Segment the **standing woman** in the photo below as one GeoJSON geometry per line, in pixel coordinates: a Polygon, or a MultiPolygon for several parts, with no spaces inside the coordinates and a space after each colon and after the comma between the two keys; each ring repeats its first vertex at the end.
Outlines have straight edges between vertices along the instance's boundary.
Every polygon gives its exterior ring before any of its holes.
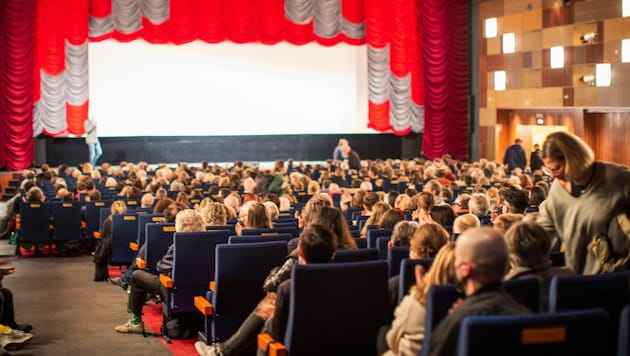
{"type": "MultiPolygon", "coordinates": [[[[557,235],[562,239],[564,246],[566,265],[578,274],[594,274],[611,270],[606,261],[608,256],[601,255],[601,247],[610,246],[612,254],[621,257],[627,256],[630,242],[618,229],[614,229],[618,214],[630,212],[630,172],[627,167],[607,162],[595,161],[591,148],[577,136],[564,132],[555,132],[547,136],[542,148],[543,170],[553,181],[546,201],[541,204],[537,222],[550,232],[557,235]],[[607,236],[607,242],[597,236],[607,236]]],[[[627,265],[615,269],[628,269],[627,265]]]]}
{"type": "Polygon", "coordinates": [[[281,160],[276,160],[272,174],[272,179],[269,185],[268,189],[270,193],[274,193],[278,196],[281,196],[287,192],[288,183],[284,175],[285,171],[284,162],[281,160]]]}

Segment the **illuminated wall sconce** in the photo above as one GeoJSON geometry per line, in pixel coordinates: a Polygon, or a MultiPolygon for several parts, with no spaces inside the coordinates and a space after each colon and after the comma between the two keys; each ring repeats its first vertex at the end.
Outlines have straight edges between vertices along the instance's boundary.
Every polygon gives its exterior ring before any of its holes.
{"type": "Polygon", "coordinates": [[[593,43],[596,41],[597,37],[597,33],[592,31],[590,32],[588,32],[580,36],[580,40],[582,44],[588,44],[593,43]]]}
{"type": "Polygon", "coordinates": [[[594,74],[586,74],[588,75],[584,75],[579,78],[580,82],[584,83],[591,86],[594,86],[595,84],[596,79],[594,74]]]}
{"type": "Polygon", "coordinates": [[[623,39],[621,45],[621,59],[622,63],[626,63],[630,62],[630,39],[623,39]]]}
{"type": "Polygon", "coordinates": [[[497,19],[495,18],[489,18],[485,20],[485,37],[488,38],[494,38],[497,36],[498,30],[497,19]]]}
{"type": "Polygon", "coordinates": [[[550,52],[550,64],[551,68],[563,68],[564,66],[564,50],[563,46],[554,46],[556,47],[551,47],[550,52]]]}
{"type": "Polygon", "coordinates": [[[536,113],[535,116],[537,125],[544,125],[544,115],[541,113],[536,113]]]}
{"type": "Polygon", "coordinates": [[[495,71],[494,74],[494,90],[497,91],[502,91],[506,89],[506,72],[504,71],[495,71]]]}
{"type": "Polygon", "coordinates": [[[611,64],[607,63],[601,64],[596,64],[595,85],[599,87],[607,86],[611,86],[611,64]]]}
{"type": "Polygon", "coordinates": [[[622,15],[623,17],[627,17],[630,16],[630,0],[622,0],[622,15]]]}
{"type": "Polygon", "coordinates": [[[502,35],[502,45],[503,53],[507,54],[508,53],[514,53],[515,51],[515,34],[513,33],[507,33],[502,35]]]}

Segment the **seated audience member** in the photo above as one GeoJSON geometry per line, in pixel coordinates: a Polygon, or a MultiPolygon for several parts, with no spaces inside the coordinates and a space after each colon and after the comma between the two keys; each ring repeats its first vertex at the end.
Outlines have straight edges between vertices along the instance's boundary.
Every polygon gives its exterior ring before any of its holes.
{"type": "Polygon", "coordinates": [[[111,259],[111,243],[112,221],[112,215],[117,214],[125,214],[127,211],[126,202],[119,200],[113,202],[110,208],[111,213],[103,223],[100,230],[100,239],[95,250],[93,261],[95,265],[94,281],[104,281],[108,279],[109,275],[108,270],[108,266],[111,259]]]}
{"type": "Polygon", "coordinates": [[[509,280],[527,278],[536,278],[540,283],[540,301],[541,311],[547,311],[548,303],[549,288],[551,280],[555,275],[573,275],[574,273],[569,269],[565,267],[552,267],[552,264],[549,253],[552,243],[552,239],[544,228],[532,222],[517,222],[508,229],[505,235],[508,244],[510,257],[510,270],[504,278],[504,280],[509,280]]]}
{"type": "Polygon", "coordinates": [[[204,220],[205,226],[218,226],[227,224],[227,213],[226,206],[223,204],[215,202],[211,202],[200,211],[200,213],[204,220]]]}
{"type": "Polygon", "coordinates": [[[337,244],[336,249],[351,249],[356,250],[357,246],[352,236],[347,223],[347,220],[342,212],[337,208],[330,206],[324,206],[312,217],[310,223],[323,226],[331,230],[337,237],[337,244]]]}
{"type": "MultiPolygon", "coordinates": [[[[449,233],[442,227],[435,223],[426,223],[419,226],[416,230],[410,242],[409,259],[431,259],[435,257],[440,249],[449,241],[449,233]]],[[[392,306],[397,304],[399,295],[398,294],[400,280],[400,276],[396,275],[389,279],[389,290],[392,306]]]]}
{"type": "Polygon", "coordinates": [[[444,227],[448,226],[452,226],[456,217],[455,212],[450,205],[439,205],[433,207],[430,212],[430,214],[432,221],[437,223],[444,227]]]}
{"type": "Polygon", "coordinates": [[[263,204],[267,210],[269,216],[272,221],[277,219],[279,215],[279,211],[278,207],[274,202],[270,201],[264,201],[263,204]]]}
{"type": "Polygon", "coordinates": [[[412,221],[400,221],[394,226],[391,237],[390,246],[410,246],[410,242],[415,233],[419,226],[418,222],[412,221]]]}
{"type": "Polygon", "coordinates": [[[384,229],[393,229],[396,224],[400,221],[404,220],[404,212],[397,209],[388,209],[383,215],[378,222],[379,228],[384,229]]]}
{"type": "Polygon", "coordinates": [[[529,310],[514,300],[514,298],[503,289],[502,280],[509,264],[508,246],[504,237],[495,230],[485,227],[466,230],[459,238],[454,249],[454,267],[456,280],[466,296],[463,302],[456,302],[451,313],[438,323],[429,340],[429,355],[456,355],[460,325],[465,316],[478,315],[503,315],[528,314],[529,310]]]}
{"type": "Polygon", "coordinates": [[[523,220],[524,216],[523,214],[505,213],[500,215],[494,220],[493,224],[493,228],[498,231],[503,235],[505,235],[506,231],[514,224],[523,220]]]}
{"type": "Polygon", "coordinates": [[[525,190],[523,190],[514,186],[507,186],[500,189],[499,192],[500,200],[502,204],[502,213],[525,214],[525,211],[529,205],[529,198],[525,190]]]}
{"type": "MultiPolygon", "coordinates": [[[[131,319],[124,324],[115,327],[115,331],[121,333],[132,333],[145,334],[144,324],[142,320],[142,310],[148,294],[160,294],[164,300],[166,296],[167,291],[161,284],[158,276],[142,270],[136,270],[132,273],[131,282],[131,288],[128,300],[128,309],[132,315],[131,319]]],[[[176,232],[200,232],[205,231],[205,225],[203,219],[200,214],[191,209],[188,209],[178,212],[175,221],[176,232]]],[[[173,267],[174,247],[172,243],[165,255],[157,262],[156,267],[160,274],[170,275],[173,267]]]]}
{"type": "MultiPolygon", "coordinates": [[[[199,355],[225,356],[234,355],[240,355],[256,343],[257,334],[261,332],[269,333],[276,340],[283,342],[289,313],[290,299],[290,278],[277,285],[277,293],[270,292],[247,318],[234,335],[224,342],[208,345],[200,341],[194,344],[199,355]]],[[[330,261],[334,256],[337,237],[331,230],[319,225],[312,225],[304,230],[297,249],[299,264],[318,263],[325,263],[330,261]]]]}
{"type": "Polygon", "coordinates": [[[360,235],[361,237],[365,238],[367,234],[367,227],[371,225],[377,225],[385,213],[387,211],[391,208],[387,203],[379,201],[375,203],[372,207],[371,212],[368,218],[364,223],[360,235]]]}
{"type": "Polygon", "coordinates": [[[150,193],[146,193],[142,196],[141,201],[141,208],[152,208],[154,203],[155,199],[150,193]]]}
{"type": "Polygon", "coordinates": [[[404,297],[396,308],[392,325],[384,327],[379,333],[378,354],[386,356],[407,355],[418,355],[421,349],[424,340],[425,310],[428,292],[431,286],[455,283],[454,268],[454,243],[447,243],[438,252],[430,270],[426,273],[421,265],[416,266],[416,284],[410,288],[409,294],[404,297]]]}
{"type": "Polygon", "coordinates": [[[476,215],[480,220],[480,221],[487,217],[490,211],[489,205],[489,201],[486,195],[482,193],[473,193],[468,203],[469,211],[472,214],[476,215]]]}
{"type": "Polygon", "coordinates": [[[467,230],[471,228],[480,227],[481,225],[479,218],[473,214],[464,214],[459,216],[454,220],[453,225],[453,240],[455,241],[460,234],[467,230]]]}
{"type": "MultiPolygon", "coordinates": [[[[9,266],[9,260],[5,259],[0,259],[0,324],[22,332],[27,333],[32,330],[32,325],[28,324],[18,324],[15,320],[13,297],[13,293],[7,288],[3,287],[2,281],[5,276],[15,273],[15,267],[9,266]]],[[[0,346],[4,347],[7,345],[2,345],[3,339],[0,335],[0,346]]]]}
{"type": "Polygon", "coordinates": [[[433,221],[430,215],[430,213],[434,206],[435,202],[435,197],[429,192],[422,192],[417,195],[418,196],[411,199],[417,199],[417,209],[412,212],[412,218],[422,223],[425,222],[429,222],[433,221]]]}
{"type": "Polygon", "coordinates": [[[240,223],[237,223],[235,227],[237,235],[240,235],[243,229],[250,229],[265,228],[270,229],[273,227],[268,211],[262,203],[254,202],[249,202],[242,207],[239,215],[240,223]]]}

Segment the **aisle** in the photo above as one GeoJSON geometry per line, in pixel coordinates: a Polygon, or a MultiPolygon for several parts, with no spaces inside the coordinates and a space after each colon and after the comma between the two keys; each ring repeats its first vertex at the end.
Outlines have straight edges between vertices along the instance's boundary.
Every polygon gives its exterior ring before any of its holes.
{"type": "MultiPolygon", "coordinates": [[[[16,273],[5,278],[3,284],[14,293],[17,322],[34,324],[34,339],[21,350],[10,354],[15,355],[88,355],[92,356],[129,354],[158,356],[171,354],[158,338],[138,335],[117,334],[113,327],[124,322],[130,317],[126,312],[126,293],[108,282],[93,282],[93,264],[90,256],[76,257],[47,257],[11,258],[13,264],[16,268],[16,273]]],[[[0,244],[2,253],[8,248],[6,240],[1,240],[0,244]]]]}

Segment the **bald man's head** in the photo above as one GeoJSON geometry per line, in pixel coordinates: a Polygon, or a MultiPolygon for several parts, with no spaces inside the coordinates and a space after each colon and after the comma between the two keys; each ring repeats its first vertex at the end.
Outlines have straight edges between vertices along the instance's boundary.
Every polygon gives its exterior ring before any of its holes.
{"type": "Polygon", "coordinates": [[[456,243],[455,254],[458,261],[468,261],[472,263],[473,267],[473,273],[469,276],[482,286],[492,282],[501,281],[508,268],[509,261],[508,246],[504,237],[497,231],[487,227],[469,229],[460,235],[456,243]]]}

